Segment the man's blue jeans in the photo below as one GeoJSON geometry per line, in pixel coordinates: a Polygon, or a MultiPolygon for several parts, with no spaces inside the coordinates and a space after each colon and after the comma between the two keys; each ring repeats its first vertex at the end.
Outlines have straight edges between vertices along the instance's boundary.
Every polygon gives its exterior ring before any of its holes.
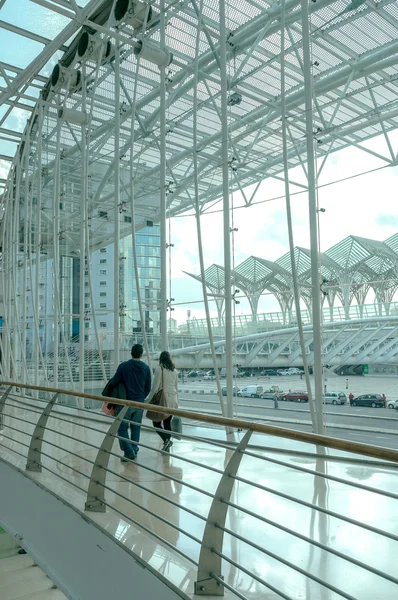
{"type": "MultiPolygon", "coordinates": [[[[139,442],[140,438],[141,427],[135,423],[141,424],[143,416],[143,410],[130,407],[127,411],[124,418],[118,429],[118,436],[126,439],[119,439],[120,448],[126,457],[136,456],[139,450],[139,446],[137,446],[135,442],[139,442]],[[130,438],[129,435],[129,427],[130,429],[130,438]],[[129,423],[125,421],[131,421],[129,423]]],[[[116,415],[119,414],[123,407],[121,406],[117,410],[116,415]]]]}

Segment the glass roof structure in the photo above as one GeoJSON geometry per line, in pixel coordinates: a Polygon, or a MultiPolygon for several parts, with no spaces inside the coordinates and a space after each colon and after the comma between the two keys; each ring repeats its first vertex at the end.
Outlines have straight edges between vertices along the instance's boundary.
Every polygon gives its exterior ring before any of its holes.
{"type": "MultiPolygon", "coordinates": [[[[290,167],[300,164],[305,120],[300,3],[296,0],[287,0],[285,52],[281,58],[280,27],[281,4],[264,0],[230,0],[226,5],[228,40],[228,83],[231,97],[229,116],[230,139],[231,188],[240,189],[282,172],[282,149],[280,115],[280,73],[282,60],[285,69],[286,105],[289,127],[288,154],[290,167]]],[[[397,128],[398,110],[398,44],[397,40],[398,8],[394,0],[374,2],[319,0],[310,4],[311,36],[315,100],[314,129],[319,159],[350,144],[360,146],[365,140],[397,128]]],[[[3,41],[18,58],[13,65],[11,58],[0,63],[0,134],[3,145],[1,185],[4,191],[16,148],[24,134],[22,125],[26,118],[37,113],[36,103],[39,96],[55,105],[48,79],[57,62],[74,70],[82,69],[75,52],[84,31],[104,42],[116,38],[112,11],[124,2],[109,0],[1,0],[0,25],[3,41]],[[21,47],[29,47],[30,62],[21,47]]],[[[166,44],[174,56],[167,74],[167,137],[166,141],[169,215],[179,214],[191,208],[194,193],[192,127],[195,48],[199,2],[166,2],[166,44]]],[[[159,124],[160,92],[158,68],[144,58],[137,69],[135,47],[143,32],[127,23],[119,23],[117,30],[121,46],[121,122],[119,151],[122,165],[127,167],[130,160],[131,119],[134,93],[136,115],[134,153],[137,211],[156,218],[159,199],[159,124]],[[139,84],[134,92],[136,73],[139,84]]],[[[222,190],[221,159],[220,90],[218,3],[214,0],[204,0],[202,5],[198,63],[198,104],[199,194],[201,206],[220,197],[222,190]]],[[[114,63],[111,59],[98,66],[94,59],[85,61],[85,82],[90,108],[90,150],[93,166],[91,210],[111,202],[113,186],[109,184],[114,144],[114,63]]],[[[73,170],[79,151],[74,125],[62,128],[61,139],[69,170],[73,170]]],[[[145,36],[156,43],[160,40],[159,2],[151,2],[151,12],[145,36]]],[[[56,113],[49,107],[47,113],[49,176],[54,158],[56,113]]],[[[81,87],[74,90],[62,90],[60,100],[66,107],[78,109],[81,103],[81,87]]],[[[391,164],[396,163],[396,155],[384,157],[391,164]]]]}
{"type": "MultiPolygon", "coordinates": [[[[360,308],[365,304],[368,291],[373,288],[377,302],[383,306],[387,314],[395,293],[398,289],[398,233],[384,242],[353,236],[349,236],[319,255],[321,272],[323,276],[322,292],[332,308],[337,295],[348,314],[352,300],[355,298],[360,308]]],[[[271,292],[277,299],[284,314],[293,307],[293,283],[290,258],[290,252],[273,262],[252,255],[233,270],[233,278],[235,283],[247,297],[251,306],[253,316],[256,316],[259,299],[263,292],[271,292]]],[[[300,285],[301,297],[309,309],[311,305],[311,271],[310,250],[296,246],[294,256],[300,285]]],[[[212,276],[216,268],[220,272],[221,266],[213,265],[205,270],[207,288],[212,289],[213,283],[212,276]]],[[[200,275],[190,275],[201,282],[200,275]]]]}
{"type": "Polygon", "coordinates": [[[2,354],[25,379],[30,377],[29,360],[58,377],[58,360],[69,350],[65,319],[68,313],[78,342],[69,371],[71,381],[76,356],[80,389],[84,389],[86,313],[93,314],[96,353],[101,357],[101,328],[105,329],[113,353],[106,359],[114,366],[120,363],[118,336],[129,335],[124,317],[126,307],[120,284],[125,256],[121,240],[130,236],[135,261],[134,274],[138,283],[136,232],[159,222],[159,250],[160,288],[155,298],[150,288],[151,264],[143,266],[145,299],[137,289],[141,329],[149,356],[144,313],[149,301],[158,310],[163,349],[168,347],[168,312],[174,299],[168,298],[167,239],[166,223],[168,218],[194,212],[200,226],[200,215],[222,200],[224,264],[216,268],[212,290],[220,309],[225,304],[228,415],[233,413],[233,381],[232,286],[237,284],[249,295],[254,314],[261,288],[270,290],[278,299],[285,314],[291,309],[290,253],[272,264],[265,259],[251,258],[231,272],[231,194],[237,191],[242,205],[252,205],[262,182],[272,177],[297,186],[308,195],[310,249],[294,248],[303,301],[312,307],[314,334],[314,377],[316,398],[322,397],[321,297],[326,285],[331,308],[336,295],[347,308],[354,297],[362,304],[370,285],[376,290],[378,302],[387,306],[396,289],[396,238],[382,243],[351,237],[319,256],[317,179],[331,153],[352,145],[377,158],[385,166],[397,166],[395,144],[398,127],[398,3],[391,0],[0,0],[0,243],[4,322],[8,331],[2,354]],[[95,252],[113,244],[112,289],[106,309],[112,311],[113,330],[95,313],[92,284],[100,275],[92,263],[95,252]],[[48,326],[47,345],[53,349],[45,356],[42,323],[48,326]],[[290,180],[293,167],[299,167],[303,183],[290,180]],[[27,335],[27,303],[32,309],[31,335],[27,335]],[[66,281],[74,283],[66,295],[66,281]]]}

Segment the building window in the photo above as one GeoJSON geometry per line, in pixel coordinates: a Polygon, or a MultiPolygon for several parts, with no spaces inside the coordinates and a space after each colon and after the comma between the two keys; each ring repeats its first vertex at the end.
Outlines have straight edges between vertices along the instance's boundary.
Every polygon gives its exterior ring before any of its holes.
{"type": "Polygon", "coordinates": [[[106,297],[107,296],[107,292],[100,292],[100,297],[106,297]]]}
{"type": "Polygon", "coordinates": [[[107,273],[106,269],[101,269],[100,271],[100,275],[106,275],[107,273]]]}
{"type": "Polygon", "coordinates": [[[99,210],[98,212],[98,216],[101,218],[106,218],[108,217],[108,213],[107,211],[99,210]]]}
{"type": "Polygon", "coordinates": [[[107,282],[105,281],[100,281],[100,286],[106,286],[107,284],[107,282]]]}
{"type": "Polygon", "coordinates": [[[102,258],[101,260],[100,258],[100,264],[105,264],[107,263],[107,259],[106,258],[102,258]]]}
{"type": "Polygon", "coordinates": [[[90,296],[90,292],[86,292],[85,295],[86,298],[89,298],[90,296]]]}
{"type": "Polygon", "coordinates": [[[85,341],[87,341],[88,343],[89,339],[89,335],[86,334],[84,337],[85,341]]]}
{"type": "Polygon", "coordinates": [[[100,303],[100,308],[105,308],[107,307],[107,303],[103,302],[100,303]]]}
{"type": "Polygon", "coordinates": [[[107,327],[107,323],[105,322],[100,322],[100,328],[105,328],[107,327]]]}
{"type": "Polygon", "coordinates": [[[104,248],[100,248],[100,253],[105,253],[107,252],[107,248],[105,246],[104,248]]]}
{"type": "Polygon", "coordinates": [[[89,282],[87,281],[85,281],[85,287],[88,287],[89,286],[89,282]]]}
{"type": "Polygon", "coordinates": [[[90,323],[89,322],[85,322],[85,328],[89,328],[90,327],[90,323]]]}

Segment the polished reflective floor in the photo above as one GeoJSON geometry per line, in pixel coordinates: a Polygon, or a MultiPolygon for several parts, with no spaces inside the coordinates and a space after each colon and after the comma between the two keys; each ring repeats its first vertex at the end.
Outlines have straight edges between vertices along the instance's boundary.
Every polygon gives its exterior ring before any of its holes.
{"type": "MultiPolygon", "coordinates": [[[[396,559],[398,547],[398,469],[386,463],[374,463],[336,452],[327,460],[314,454],[314,447],[281,439],[254,435],[251,441],[250,453],[243,456],[230,501],[224,535],[222,574],[226,583],[247,599],[336,600],[342,598],[396,600],[398,593],[396,559]]],[[[143,429],[139,456],[135,463],[121,463],[119,445],[115,439],[105,485],[106,513],[86,512],[87,516],[189,595],[193,594],[205,521],[221,476],[233,453],[232,449],[223,447],[222,442],[239,442],[244,433],[227,434],[224,430],[193,425],[184,425],[184,433],[189,439],[176,440],[169,455],[160,452],[161,440],[151,428],[143,429]]],[[[72,416],[65,410],[49,420],[43,447],[43,473],[30,474],[83,512],[92,467],[110,422],[99,415],[83,419],[72,416]]],[[[3,434],[14,439],[0,438],[0,456],[23,468],[31,433],[39,415],[16,405],[7,407],[3,434]]],[[[226,598],[232,598],[236,595],[226,589],[226,598]]]]}

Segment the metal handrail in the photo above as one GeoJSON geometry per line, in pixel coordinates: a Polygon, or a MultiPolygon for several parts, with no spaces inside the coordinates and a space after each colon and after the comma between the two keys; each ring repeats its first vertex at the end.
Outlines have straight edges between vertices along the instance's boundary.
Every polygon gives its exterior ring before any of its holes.
{"type": "MultiPolygon", "coordinates": [[[[117,429],[122,421],[134,425],[134,421],[123,419],[127,407],[145,409],[143,403],[104,397],[86,393],[3,381],[0,385],[8,387],[0,396],[0,415],[7,417],[1,433],[3,437],[27,449],[27,456],[0,442],[0,446],[10,449],[26,460],[26,470],[38,471],[42,468],[80,491],[86,498],[85,510],[97,512],[113,511],[149,534],[197,567],[196,595],[224,595],[224,588],[243,600],[247,597],[222,579],[222,565],[228,564],[286,600],[293,600],[290,596],[227,554],[223,540],[224,533],[304,576],[310,581],[331,591],[348,600],[357,600],[348,590],[340,589],[338,582],[325,580],[279,555],[265,542],[257,543],[227,525],[227,513],[231,509],[281,531],[362,569],[398,587],[398,578],[376,566],[366,564],[345,551],[341,551],[277,522],[234,501],[232,494],[236,485],[240,483],[310,509],[390,540],[397,541],[398,537],[391,530],[387,531],[337,512],[314,500],[308,501],[238,474],[240,463],[246,456],[325,481],[335,482],[397,501],[398,495],[390,490],[374,488],[322,470],[321,463],[314,465],[314,469],[271,457],[272,448],[252,445],[248,450],[248,443],[253,433],[265,434],[317,446],[312,456],[322,460],[329,459],[324,449],[329,448],[390,462],[369,463],[381,467],[398,468],[398,451],[273,426],[176,409],[157,407],[156,411],[205,424],[211,424],[247,431],[236,448],[229,440],[211,440],[192,435],[176,434],[184,440],[196,440],[230,452],[228,463],[222,467],[201,463],[195,456],[173,453],[173,458],[211,473],[215,482],[214,493],[211,486],[203,489],[181,478],[140,461],[133,461],[139,467],[203,495],[210,504],[209,513],[200,514],[180,501],[141,484],[108,467],[109,457],[121,457],[112,450],[113,441],[122,439],[117,429]],[[106,492],[110,492],[135,507],[141,508],[141,504],[112,487],[106,480],[106,474],[116,475],[124,481],[188,514],[204,523],[204,534],[198,536],[158,510],[146,508],[145,513],[190,539],[199,546],[200,553],[198,561],[167,539],[159,532],[141,522],[135,514],[127,514],[104,496],[106,492]],[[74,414],[60,416],[53,409],[62,394],[89,399],[103,403],[107,401],[126,407],[117,417],[103,417],[104,429],[79,424],[73,420],[74,414]],[[74,436],[46,424],[49,417],[57,421],[80,426],[101,436],[103,443],[74,436]],[[42,450],[42,443],[48,444],[51,448],[64,451],[63,438],[69,441],[67,451],[72,457],[79,458],[92,468],[91,475],[74,464],[42,450]],[[97,453],[95,458],[84,456],[70,449],[70,441],[79,443],[97,453]],[[48,400],[13,393],[14,388],[47,393],[48,400]],[[50,464],[41,464],[41,456],[68,468],[70,477],[61,471],[54,470],[50,464]],[[33,433],[22,431],[8,422],[13,419],[34,427],[33,433]],[[57,434],[57,439],[50,441],[45,438],[45,431],[57,434]],[[30,444],[22,443],[19,438],[21,433],[31,438],[30,444]],[[18,433],[18,437],[10,437],[5,432],[6,428],[18,433]],[[20,415],[15,411],[19,409],[24,412],[20,415]]],[[[140,441],[137,446],[165,456],[164,451],[140,441]]],[[[156,431],[155,428],[136,422],[144,430],[156,431]]]]}
{"type": "MultiPolygon", "coordinates": [[[[381,448],[359,442],[354,442],[317,434],[302,432],[274,426],[237,419],[216,416],[177,409],[156,407],[156,412],[162,412],[168,415],[183,417],[187,419],[229,427],[261,433],[277,437],[281,437],[295,441],[312,444],[328,448],[394,462],[398,463],[398,451],[386,448],[381,448]]],[[[143,403],[107,397],[64,389],[23,384],[7,381],[0,381],[0,385],[45,392],[55,393],[73,396],[78,398],[94,400],[102,403],[108,400],[110,403],[134,408],[143,409],[143,403]]]]}

